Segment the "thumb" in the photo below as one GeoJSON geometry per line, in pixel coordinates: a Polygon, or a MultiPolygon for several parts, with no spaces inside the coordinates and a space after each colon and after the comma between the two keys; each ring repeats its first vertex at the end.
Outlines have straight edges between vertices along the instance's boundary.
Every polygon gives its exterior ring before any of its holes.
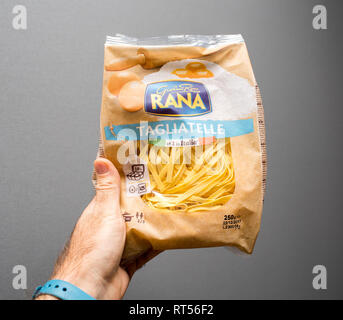
{"type": "Polygon", "coordinates": [[[94,167],[96,174],[96,195],[95,199],[97,203],[97,205],[101,206],[104,210],[110,210],[113,215],[113,211],[119,214],[120,181],[120,177],[118,172],[112,162],[104,158],[99,158],[94,161],[94,167]]]}

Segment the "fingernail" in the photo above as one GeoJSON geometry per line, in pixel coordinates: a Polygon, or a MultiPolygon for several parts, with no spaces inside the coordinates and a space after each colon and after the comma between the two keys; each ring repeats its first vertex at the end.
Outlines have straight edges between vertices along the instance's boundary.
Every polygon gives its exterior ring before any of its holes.
{"type": "Polygon", "coordinates": [[[99,174],[104,174],[109,171],[109,168],[107,164],[101,161],[96,161],[94,165],[96,173],[99,174]]]}

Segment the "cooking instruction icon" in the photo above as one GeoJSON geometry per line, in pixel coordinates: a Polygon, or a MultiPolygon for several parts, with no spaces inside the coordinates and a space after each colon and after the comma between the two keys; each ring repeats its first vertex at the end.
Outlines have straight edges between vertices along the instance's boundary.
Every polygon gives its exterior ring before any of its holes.
{"type": "Polygon", "coordinates": [[[137,181],[143,178],[144,176],[145,167],[144,164],[135,164],[131,166],[131,173],[130,171],[127,175],[127,178],[130,180],[137,181]]]}

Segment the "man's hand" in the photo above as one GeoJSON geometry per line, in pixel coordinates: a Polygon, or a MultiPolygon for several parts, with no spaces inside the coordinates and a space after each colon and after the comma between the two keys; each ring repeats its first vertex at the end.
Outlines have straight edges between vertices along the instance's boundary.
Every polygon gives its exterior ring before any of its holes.
{"type": "MultiPolygon", "coordinates": [[[[121,299],[126,291],[129,281],[129,277],[126,271],[119,266],[125,243],[126,229],[125,223],[120,213],[119,199],[120,197],[120,177],[114,165],[108,160],[103,158],[99,158],[94,163],[95,170],[97,175],[96,195],[82,214],[77,223],[69,241],[60,256],[57,262],[53,273],[51,279],[60,279],[71,283],[97,299],[121,299]]],[[[48,296],[40,296],[41,300],[48,296]]]]}

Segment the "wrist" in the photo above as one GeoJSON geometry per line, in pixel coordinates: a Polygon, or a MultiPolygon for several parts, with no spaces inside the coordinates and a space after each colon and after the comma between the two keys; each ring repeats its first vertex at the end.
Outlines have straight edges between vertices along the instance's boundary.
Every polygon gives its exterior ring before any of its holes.
{"type": "Polygon", "coordinates": [[[102,299],[102,288],[98,283],[98,282],[91,279],[88,279],[84,277],[76,277],[72,275],[61,274],[61,275],[57,274],[50,278],[50,280],[60,280],[65,281],[75,286],[92,297],[98,300],[98,299],[102,299]]]}
{"type": "MultiPolygon", "coordinates": [[[[97,300],[107,299],[109,296],[108,292],[112,291],[110,282],[95,274],[91,272],[73,271],[68,272],[62,269],[62,270],[55,272],[51,278],[51,280],[62,280],[68,282],[73,285],[77,287],[89,295],[97,300]]],[[[113,297],[113,292],[111,292],[111,299],[120,299],[121,297],[116,293],[113,297]]]]}
{"type": "Polygon", "coordinates": [[[34,300],[60,300],[60,299],[54,296],[47,294],[40,294],[42,295],[38,295],[34,300]]]}

